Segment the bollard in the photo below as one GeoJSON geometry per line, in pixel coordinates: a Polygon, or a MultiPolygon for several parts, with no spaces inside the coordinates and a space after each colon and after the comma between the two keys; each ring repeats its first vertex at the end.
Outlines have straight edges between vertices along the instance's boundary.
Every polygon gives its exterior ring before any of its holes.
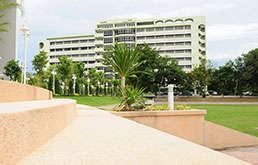
{"type": "Polygon", "coordinates": [[[169,86],[168,84],[168,100],[169,110],[174,110],[174,92],[173,91],[174,85],[170,84],[169,86]]]}

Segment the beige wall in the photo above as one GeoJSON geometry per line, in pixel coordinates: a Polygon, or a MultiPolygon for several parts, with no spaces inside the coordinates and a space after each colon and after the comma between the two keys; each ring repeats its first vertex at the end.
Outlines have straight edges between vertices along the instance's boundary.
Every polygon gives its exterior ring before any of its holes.
{"type": "Polygon", "coordinates": [[[26,156],[40,146],[45,143],[55,135],[65,128],[74,118],[76,114],[76,100],[69,100],[61,99],[59,100],[35,101],[24,102],[6,103],[0,103],[0,157],[0,164],[14,164],[18,161],[26,156]]]}
{"type": "Polygon", "coordinates": [[[251,146],[258,145],[258,138],[254,136],[249,135],[235,130],[228,128],[206,121],[205,124],[205,146],[214,149],[221,149],[235,147],[251,146]]]}
{"type": "Polygon", "coordinates": [[[29,85],[26,85],[14,82],[2,80],[0,80],[0,102],[15,102],[24,101],[43,100],[48,100],[52,98],[52,92],[48,90],[41,88],[29,85]]]}
{"type": "Polygon", "coordinates": [[[181,111],[153,111],[145,112],[147,111],[129,112],[111,112],[115,115],[123,117],[137,122],[168,133],[182,138],[198,144],[204,145],[204,116],[207,112],[203,110],[183,110],[181,111]]]}

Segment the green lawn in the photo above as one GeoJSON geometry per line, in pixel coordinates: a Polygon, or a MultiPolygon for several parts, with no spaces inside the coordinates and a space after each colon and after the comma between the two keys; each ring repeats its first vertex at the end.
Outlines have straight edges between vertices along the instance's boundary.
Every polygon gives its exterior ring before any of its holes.
{"type": "Polygon", "coordinates": [[[55,98],[59,98],[72,99],[77,100],[77,102],[78,104],[82,104],[90,106],[94,106],[94,107],[106,105],[119,104],[121,101],[121,99],[117,97],[105,96],[100,96],[102,97],[98,96],[59,96],[57,97],[53,97],[55,98]]]}
{"type": "Polygon", "coordinates": [[[228,105],[218,104],[214,105],[208,104],[210,105],[191,105],[192,109],[203,109],[207,110],[207,113],[205,117],[206,120],[213,122],[217,124],[237,130],[248,134],[253,135],[258,137],[258,105],[228,105]]]}

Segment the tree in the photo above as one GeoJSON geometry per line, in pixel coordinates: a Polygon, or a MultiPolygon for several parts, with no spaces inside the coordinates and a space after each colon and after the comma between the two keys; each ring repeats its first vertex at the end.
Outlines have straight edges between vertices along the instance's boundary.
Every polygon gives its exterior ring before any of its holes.
{"type": "Polygon", "coordinates": [[[6,65],[4,67],[4,74],[9,77],[11,81],[19,81],[19,82],[21,81],[21,77],[22,71],[18,63],[20,62],[13,60],[9,60],[11,61],[8,61],[6,65]]]}
{"type": "MultiPolygon", "coordinates": [[[[115,72],[119,74],[121,78],[121,90],[124,101],[126,102],[125,91],[125,87],[126,77],[131,76],[132,76],[137,72],[136,69],[140,66],[142,62],[139,61],[141,57],[141,55],[138,50],[140,49],[138,47],[134,48],[128,48],[126,44],[122,44],[116,43],[114,47],[113,45],[113,49],[111,49],[107,48],[107,53],[104,53],[103,56],[103,64],[108,66],[112,68],[115,72]]],[[[129,110],[129,106],[127,105],[125,105],[125,110],[129,110]]]]}
{"type": "Polygon", "coordinates": [[[33,68],[36,72],[37,75],[39,75],[41,83],[41,87],[42,86],[43,80],[43,78],[42,78],[44,74],[44,69],[46,66],[48,62],[47,58],[48,59],[47,53],[43,51],[44,52],[40,52],[38,55],[34,56],[34,59],[32,60],[33,68]]]}
{"type": "Polygon", "coordinates": [[[212,74],[212,68],[209,61],[208,63],[206,59],[202,59],[201,62],[201,63],[198,67],[194,68],[192,72],[191,71],[191,76],[193,80],[195,89],[198,89],[201,93],[203,97],[206,97],[207,89],[208,84],[209,86],[209,82],[211,78],[212,74]]]}
{"type": "Polygon", "coordinates": [[[78,62],[80,63],[75,63],[74,66],[74,72],[76,76],[77,80],[76,78],[76,93],[82,94],[83,93],[82,90],[82,86],[85,73],[84,71],[85,69],[85,64],[82,62],[78,62]]]}
{"type": "MultiPolygon", "coordinates": [[[[0,20],[3,16],[4,17],[5,14],[3,13],[4,11],[5,10],[10,8],[19,6],[19,4],[17,3],[11,3],[7,1],[9,0],[0,0],[0,20]]],[[[0,32],[8,32],[8,30],[6,28],[7,25],[11,25],[10,24],[9,22],[0,22],[0,32]]],[[[0,37],[0,41],[4,42],[3,38],[0,37]]]]}
{"type": "Polygon", "coordinates": [[[256,93],[256,92],[258,93],[258,60],[258,48],[257,48],[250,51],[246,54],[244,54],[242,55],[244,63],[244,71],[243,75],[247,82],[248,88],[252,91],[256,93]]]}
{"type": "Polygon", "coordinates": [[[69,82],[72,77],[72,73],[73,69],[72,65],[72,61],[70,58],[69,60],[67,56],[63,56],[58,58],[60,62],[61,63],[57,65],[57,71],[63,83],[64,82],[65,84],[64,89],[65,93],[64,91],[65,95],[67,90],[68,84],[69,82]]]}

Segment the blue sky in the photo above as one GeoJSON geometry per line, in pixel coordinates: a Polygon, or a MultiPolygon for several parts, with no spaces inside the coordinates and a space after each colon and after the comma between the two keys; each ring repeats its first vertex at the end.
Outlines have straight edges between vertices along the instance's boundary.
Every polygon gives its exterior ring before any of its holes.
{"type": "MultiPolygon", "coordinates": [[[[207,54],[207,58],[215,61],[218,65],[222,65],[229,60],[233,60],[242,53],[246,53],[250,50],[258,47],[258,0],[252,0],[180,0],[182,1],[174,0],[110,0],[106,1],[92,0],[33,0],[31,1],[25,0],[24,4],[25,12],[24,18],[20,17],[18,21],[20,30],[23,20],[26,19],[30,30],[31,35],[28,40],[28,70],[32,73],[31,63],[32,59],[38,52],[38,41],[44,40],[48,37],[69,35],[86,34],[94,33],[95,24],[103,20],[121,18],[162,18],[173,17],[196,16],[206,16],[207,54]]],[[[23,62],[23,36],[19,30],[18,36],[18,59],[23,62]]]]}

